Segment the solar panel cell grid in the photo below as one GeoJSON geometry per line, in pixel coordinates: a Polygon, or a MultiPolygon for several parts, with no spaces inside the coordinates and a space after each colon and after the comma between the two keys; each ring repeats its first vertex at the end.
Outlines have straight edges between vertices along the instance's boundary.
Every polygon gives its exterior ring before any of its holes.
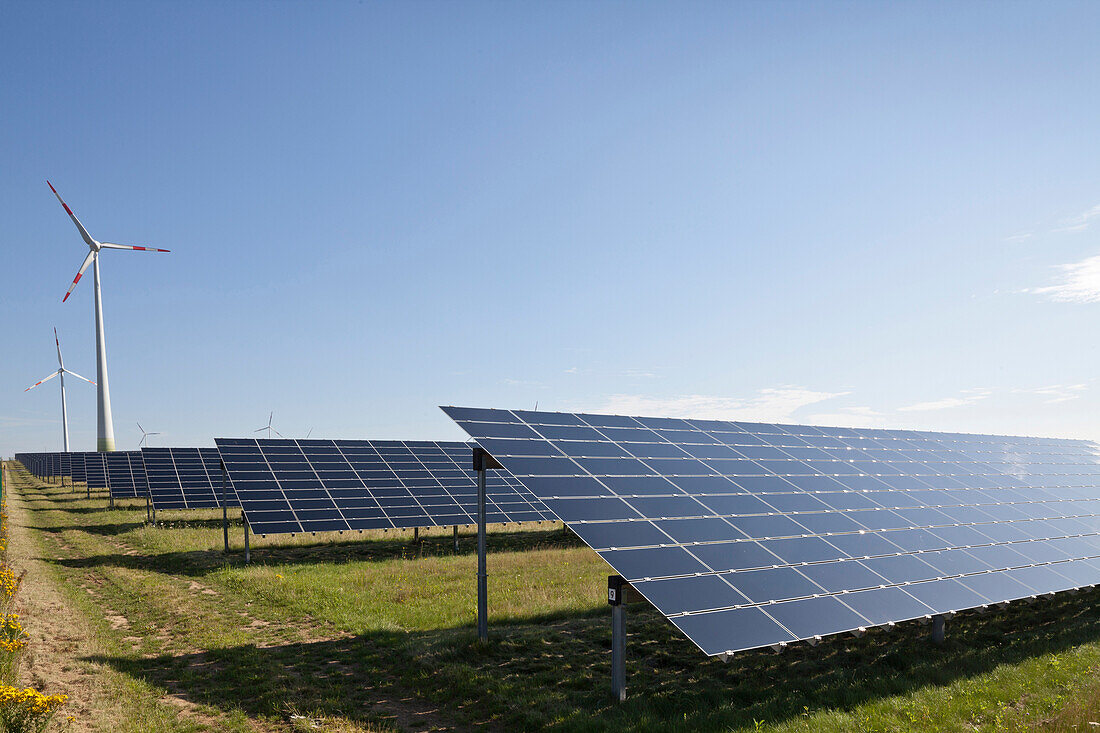
{"type": "Polygon", "coordinates": [[[232,484],[223,485],[223,477],[220,465],[220,454],[217,448],[146,448],[142,450],[152,503],[157,511],[221,507],[223,492],[228,506],[239,506],[232,484]]]}
{"type": "Polygon", "coordinates": [[[764,424],[444,408],[465,430],[532,491],[709,654],[722,653],[1005,601],[1022,597],[1100,583],[1100,448],[1086,441],[764,424]],[[725,628],[735,622],[758,632],[725,628]]]}
{"type": "MultiPolygon", "coordinates": [[[[370,441],[216,439],[217,444],[251,527],[258,534],[423,527],[476,523],[477,484],[471,465],[471,446],[461,443],[370,441]]],[[[556,520],[549,508],[510,475],[500,471],[487,480],[487,520],[492,523],[556,520]]]]}

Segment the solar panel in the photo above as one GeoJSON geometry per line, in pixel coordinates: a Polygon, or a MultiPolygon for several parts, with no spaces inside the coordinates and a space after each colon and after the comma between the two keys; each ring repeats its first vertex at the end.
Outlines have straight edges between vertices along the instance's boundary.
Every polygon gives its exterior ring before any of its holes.
{"type": "Polygon", "coordinates": [[[148,490],[141,451],[117,451],[105,453],[106,477],[107,486],[113,499],[124,498],[135,498],[147,496],[148,490]]]}
{"type": "Polygon", "coordinates": [[[81,452],[75,452],[70,454],[70,463],[73,482],[86,482],[85,455],[81,452]]]}
{"type": "MultiPolygon", "coordinates": [[[[142,454],[153,507],[157,510],[206,508],[221,507],[223,487],[223,476],[220,464],[220,454],[217,448],[142,448],[142,454]]],[[[240,506],[232,486],[228,485],[226,489],[228,506],[240,506]]]]}
{"type": "MultiPolygon", "coordinates": [[[[435,442],[238,439],[217,438],[216,443],[250,526],[258,534],[425,527],[476,523],[477,512],[477,485],[470,459],[471,445],[459,442],[435,442]]],[[[553,514],[507,472],[499,472],[487,481],[487,522],[496,523],[554,520],[553,514]]]]}
{"type": "Polygon", "coordinates": [[[60,475],[70,477],[71,479],[71,453],[67,452],[59,453],[59,469],[60,475]]]}
{"type": "Polygon", "coordinates": [[[105,459],[106,453],[96,452],[84,452],[85,472],[86,482],[88,489],[97,488],[108,488],[107,478],[106,463],[105,459]]]}
{"type": "Polygon", "coordinates": [[[1100,584],[1100,445],[1085,441],[960,434],[445,407],[444,411],[708,655],[730,653],[1100,584]]]}

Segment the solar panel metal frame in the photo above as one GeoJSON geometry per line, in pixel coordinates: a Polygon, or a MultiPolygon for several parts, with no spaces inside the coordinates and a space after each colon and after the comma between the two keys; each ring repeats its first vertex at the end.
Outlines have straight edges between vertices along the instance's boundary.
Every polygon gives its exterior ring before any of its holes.
{"type": "MultiPolygon", "coordinates": [[[[204,508],[217,508],[222,506],[223,480],[220,453],[217,448],[143,448],[142,453],[152,506],[158,511],[204,508]]],[[[225,488],[227,505],[233,507],[240,505],[230,481],[225,488]]]]}
{"type": "MultiPolygon", "coordinates": [[[[477,483],[470,461],[470,444],[460,442],[337,440],[245,439],[216,438],[216,442],[250,527],[257,534],[411,528],[476,524],[477,483]]],[[[558,520],[534,496],[506,472],[500,472],[487,483],[487,522],[500,523],[558,520]]]]}
{"type": "Polygon", "coordinates": [[[444,407],[445,411],[708,655],[727,654],[1096,585],[1100,579],[1100,447],[1088,441],[942,433],[444,407]]]}

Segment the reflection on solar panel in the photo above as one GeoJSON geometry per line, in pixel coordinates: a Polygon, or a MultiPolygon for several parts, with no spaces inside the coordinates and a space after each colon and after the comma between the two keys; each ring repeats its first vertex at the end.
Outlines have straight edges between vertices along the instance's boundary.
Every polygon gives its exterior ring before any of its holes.
{"type": "Polygon", "coordinates": [[[655,418],[451,408],[442,408],[709,656],[963,610],[1100,583],[1100,447],[1087,441],[655,418]]]}
{"type": "MultiPolygon", "coordinates": [[[[221,507],[223,475],[220,465],[220,455],[217,448],[143,448],[141,452],[144,462],[153,507],[157,510],[165,510],[221,507]]],[[[228,506],[240,506],[232,485],[226,487],[228,506]]]]}
{"type": "MultiPolygon", "coordinates": [[[[459,442],[434,442],[230,439],[215,439],[252,531],[263,534],[440,526],[476,523],[477,485],[471,466],[471,445],[459,442]]],[[[499,471],[487,482],[487,522],[497,523],[551,520],[555,517],[508,473],[499,471]]]]}
{"type": "Polygon", "coordinates": [[[141,451],[119,452],[105,453],[107,486],[113,499],[144,497],[148,491],[141,451]]]}

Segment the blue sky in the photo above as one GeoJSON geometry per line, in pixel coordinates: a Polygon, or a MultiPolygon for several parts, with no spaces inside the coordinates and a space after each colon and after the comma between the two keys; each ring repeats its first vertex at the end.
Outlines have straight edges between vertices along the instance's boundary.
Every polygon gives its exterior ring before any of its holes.
{"type": "MultiPolygon", "coordinates": [[[[60,302],[87,249],[44,182],[48,177],[97,239],[169,248],[167,255],[111,251],[102,257],[109,366],[118,447],[135,447],[138,420],[165,445],[212,445],[213,437],[248,435],[275,411],[274,426],[290,437],[462,439],[438,404],[578,410],[1100,438],[1096,321],[1100,307],[1100,60],[1097,3],[100,3],[8,4],[0,65],[4,357],[0,366],[0,453],[60,448],[60,412],[55,384],[22,391],[55,368],[51,327],[58,326],[68,367],[95,379],[91,277],[60,302]]],[[[73,449],[95,448],[95,389],[74,380],[68,386],[73,449]]]]}

